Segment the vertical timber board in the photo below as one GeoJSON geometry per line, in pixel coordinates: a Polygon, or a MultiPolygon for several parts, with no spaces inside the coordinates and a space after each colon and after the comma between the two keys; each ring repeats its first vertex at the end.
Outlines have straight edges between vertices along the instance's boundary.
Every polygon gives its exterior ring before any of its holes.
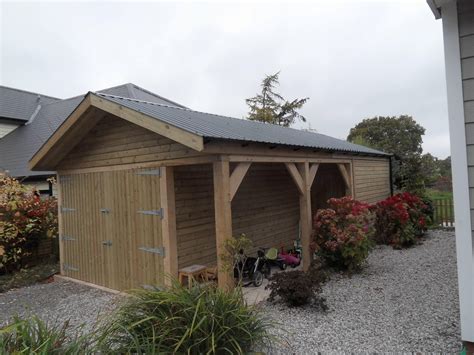
{"type": "Polygon", "coordinates": [[[228,161],[218,161],[213,163],[214,202],[215,206],[216,247],[217,255],[218,279],[218,284],[221,289],[229,289],[233,287],[233,277],[229,271],[225,271],[225,267],[220,256],[224,253],[224,244],[226,240],[232,237],[232,221],[231,210],[230,187],[230,167],[228,161]]]}
{"type": "Polygon", "coordinates": [[[160,210],[161,206],[160,191],[160,177],[156,175],[139,174],[144,170],[131,170],[127,172],[127,185],[124,187],[127,192],[129,208],[128,216],[130,224],[129,236],[130,244],[130,253],[131,287],[155,286],[159,286],[163,284],[163,256],[155,253],[145,251],[139,248],[158,248],[163,246],[162,233],[162,223],[160,215],[150,215],[137,212],[142,211],[160,210]]]}
{"type": "Polygon", "coordinates": [[[161,208],[163,208],[162,233],[163,246],[165,251],[165,256],[163,260],[164,266],[165,283],[170,284],[172,279],[177,279],[178,275],[178,263],[177,240],[176,213],[176,203],[174,177],[174,167],[161,167],[160,188],[161,208]]]}

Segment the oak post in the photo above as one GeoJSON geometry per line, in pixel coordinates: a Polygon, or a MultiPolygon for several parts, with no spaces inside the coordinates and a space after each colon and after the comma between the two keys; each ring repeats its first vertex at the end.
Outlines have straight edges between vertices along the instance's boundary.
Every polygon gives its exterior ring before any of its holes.
{"type": "Polygon", "coordinates": [[[300,204],[300,215],[301,237],[302,252],[303,268],[304,272],[308,270],[311,264],[312,260],[312,254],[310,248],[310,242],[312,230],[311,222],[312,218],[311,213],[311,180],[309,164],[307,161],[303,163],[299,164],[298,170],[303,181],[303,185],[304,189],[300,196],[299,200],[300,204]]]}
{"type": "Polygon", "coordinates": [[[215,208],[216,247],[217,255],[218,286],[223,289],[230,290],[234,285],[232,270],[226,270],[226,266],[223,262],[221,256],[225,253],[224,244],[226,240],[232,237],[232,223],[231,208],[230,185],[230,168],[228,160],[222,160],[213,163],[214,198],[215,208]]]}
{"type": "Polygon", "coordinates": [[[164,261],[165,284],[170,285],[173,278],[178,278],[178,261],[177,244],[176,221],[175,195],[174,178],[174,172],[173,167],[169,166],[161,167],[160,188],[160,192],[161,206],[164,212],[162,222],[162,239],[165,252],[164,261]]]}

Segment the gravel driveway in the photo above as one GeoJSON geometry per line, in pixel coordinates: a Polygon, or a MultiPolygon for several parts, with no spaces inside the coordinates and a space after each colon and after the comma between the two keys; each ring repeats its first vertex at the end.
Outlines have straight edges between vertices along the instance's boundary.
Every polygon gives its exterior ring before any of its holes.
{"type": "Polygon", "coordinates": [[[279,352],[312,353],[316,351],[329,352],[426,352],[459,353],[461,345],[460,340],[459,313],[454,232],[431,231],[422,245],[405,250],[394,250],[389,247],[377,247],[369,257],[368,265],[361,273],[350,278],[342,275],[333,275],[331,280],[324,288],[324,295],[327,299],[329,311],[325,312],[307,309],[289,309],[280,305],[263,305],[266,312],[274,319],[283,325],[272,332],[280,338],[285,338],[289,344],[281,347],[279,352]]]}
{"type": "MultiPolygon", "coordinates": [[[[342,275],[333,275],[331,281],[323,289],[329,308],[327,312],[317,311],[310,308],[300,309],[289,309],[280,305],[261,304],[266,313],[283,324],[272,331],[278,338],[287,339],[287,343],[271,353],[306,353],[338,351],[353,352],[457,352],[460,348],[459,316],[454,233],[432,231],[422,245],[400,251],[387,247],[377,247],[369,257],[368,265],[361,273],[350,278],[342,275]]],[[[48,284],[41,284],[0,294],[0,325],[16,314],[22,316],[36,314],[45,320],[57,322],[69,320],[72,327],[85,323],[89,329],[100,314],[107,314],[123,297],[70,282],[61,281],[48,284]]]]}
{"type": "Polygon", "coordinates": [[[26,317],[32,315],[36,315],[47,322],[61,324],[68,319],[71,330],[83,324],[82,331],[86,332],[92,328],[95,322],[100,315],[108,313],[123,297],[93,288],[68,281],[56,281],[48,284],[39,284],[32,286],[13,290],[0,294],[0,325],[6,323],[14,316],[26,317]]]}

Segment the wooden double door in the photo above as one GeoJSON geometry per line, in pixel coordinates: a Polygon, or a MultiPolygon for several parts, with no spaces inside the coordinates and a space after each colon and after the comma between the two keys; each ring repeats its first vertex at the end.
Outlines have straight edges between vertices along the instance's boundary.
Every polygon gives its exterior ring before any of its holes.
{"type": "Polygon", "coordinates": [[[117,290],[125,290],[142,287],[163,285],[163,263],[164,251],[162,247],[162,229],[161,222],[163,210],[160,205],[160,183],[159,168],[144,170],[127,170],[59,175],[60,193],[60,228],[61,258],[63,274],[67,276],[117,290]]]}

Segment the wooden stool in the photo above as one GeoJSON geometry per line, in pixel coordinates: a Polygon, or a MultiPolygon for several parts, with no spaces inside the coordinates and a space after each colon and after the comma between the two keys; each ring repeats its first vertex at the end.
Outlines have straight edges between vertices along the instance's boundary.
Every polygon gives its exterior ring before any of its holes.
{"type": "Polygon", "coordinates": [[[207,282],[208,282],[207,266],[199,265],[193,265],[179,270],[178,273],[179,278],[179,282],[182,286],[183,278],[187,276],[188,282],[188,287],[191,288],[192,286],[193,281],[197,282],[197,278],[201,277],[203,279],[207,282]]]}

